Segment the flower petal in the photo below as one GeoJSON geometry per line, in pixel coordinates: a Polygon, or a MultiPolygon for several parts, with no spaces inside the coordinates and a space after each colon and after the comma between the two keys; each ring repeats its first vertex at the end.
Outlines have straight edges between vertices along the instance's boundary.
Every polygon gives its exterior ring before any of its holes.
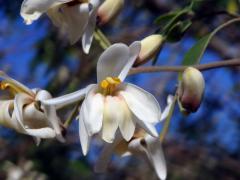
{"type": "Polygon", "coordinates": [[[56,135],[55,131],[51,128],[47,127],[46,128],[32,129],[30,129],[26,128],[26,130],[27,134],[38,138],[42,138],[45,139],[50,138],[54,138],[56,135]]]}
{"type": "Polygon", "coordinates": [[[91,0],[90,3],[93,7],[90,13],[90,15],[89,20],[84,33],[82,39],[82,46],[85,53],[88,54],[90,49],[93,38],[93,34],[96,26],[97,16],[97,11],[100,4],[101,3],[100,0],[91,0]]]}
{"type": "Polygon", "coordinates": [[[132,67],[140,52],[141,48],[141,43],[138,41],[133,42],[129,47],[130,51],[130,52],[128,61],[126,63],[122,69],[120,74],[118,75],[120,76],[118,76],[121,81],[125,81],[124,80],[128,74],[129,71],[132,67]]]}
{"type": "Polygon", "coordinates": [[[167,172],[166,163],[162,149],[161,143],[160,142],[158,138],[154,138],[150,136],[146,136],[145,138],[146,146],[146,152],[149,159],[155,170],[157,174],[160,179],[165,180],[167,175],[167,172]]]}
{"type": "Polygon", "coordinates": [[[118,114],[122,117],[119,117],[119,128],[122,135],[125,140],[128,141],[132,138],[133,135],[135,130],[135,126],[136,122],[135,123],[133,115],[129,109],[127,104],[126,104],[125,100],[121,100],[119,105],[120,105],[119,109],[115,110],[117,115],[118,114]],[[123,112],[120,112],[121,111],[123,112]]]}
{"type": "Polygon", "coordinates": [[[135,117],[136,119],[135,120],[140,127],[144,129],[147,133],[154,137],[158,137],[158,133],[154,125],[143,120],[139,119],[136,117],[135,117]]]}
{"type": "Polygon", "coordinates": [[[27,25],[33,23],[31,22],[38,19],[42,14],[43,13],[47,12],[48,10],[49,9],[57,5],[66,3],[72,0],[24,0],[21,6],[20,14],[24,19],[27,25]]]}
{"type": "Polygon", "coordinates": [[[104,51],[100,57],[97,64],[97,79],[98,83],[105,79],[107,77],[118,77],[124,67],[127,63],[129,58],[129,54],[130,52],[129,47],[124,44],[120,43],[115,43],[117,44],[114,44],[104,51]]]}
{"type": "Polygon", "coordinates": [[[89,14],[92,7],[87,3],[83,3],[78,5],[72,6],[65,6],[61,8],[63,14],[62,16],[65,24],[64,29],[65,27],[64,31],[66,31],[68,35],[71,44],[72,44],[76,43],[83,34],[88,23],[89,18],[89,14]]]}
{"type": "Polygon", "coordinates": [[[12,118],[13,109],[14,105],[13,106],[14,102],[13,100],[1,100],[0,103],[0,125],[2,125],[8,128],[17,129],[19,129],[19,124],[16,120],[16,119],[12,118]]]}
{"type": "Polygon", "coordinates": [[[97,88],[96,86],[90,90],[86,96],[86,98],[83,103],[82,106],[85,106],[86,110],[85,114],[86,118],[84,118],[84,122],[89,136],[91,136],[96,133],[97,133],[101,130],[102,126],[103,117],[104,107],[104,97],[99,93],[96,94],[96,88],[97,88]]]}
{"type": "Polygon", "coordinates": [[[16,118],[16,120],[17,120],[19,124],[22,129],[19,129],[19,131],[26,132],[26,128],[24,124],[23,113],[23,109],[25,105],[31,102],[31,99],[27,95],[19,93],[19,94],[16,95],[14,101],[14,110],[16,118]]]}
{"type": "Polygon", "coordinates": [[[72,93],[55,98],[45,100],[41,100],[42,104],[48,105],[52,105],[56,107],[56,109],[59,109],[65,106],[79,101],[83,99],[87,93],[94,85],[91,85],[87,86],[87,87],[72,93]]]}
{"type": "Polygon", "coordinates": [[[163,111],[163,113],[162,113],[160,121],[162,121],[166,119],[171,109],[171,107],[174,102],[174,96],[170,95],[168,95],[167,100],[167,105],[163,111]]]}
{"type": "Polygon", "coordinates": [[[119,103],[116,97],[108,96],[105,98],[104,111],[103,119],[102,132],[102,139],[107,142],[110,143],[112,143],[113,142],[115,138],[115,134],[119,124],[119,119],[122,117],[118,110],[120,107],[119,108],[119,103]]]}
{"type": "Polygon", "coordinates": [[[129,107],[133,113],[139,120],[148,122],[149,123],[156,123],[159,121],[161,114],[161,112],[159,104],[152,94],[151,94],[144,90],[132,84],[128,83],[129,84],[123,84],[123,86],[124,90],[120,91],[119,92],[120,95],[123,96],[129,107]]]}
{"type": "Polygon", "coordinates": [[[60,121],[57,115],[55,107],[48,105],[43,105],[42,103],[42,106],[44,113],[46,117],[49,121],[53,128],[56,134],[56,138],[61,142],[65,142],[65,139],[63,137],[61,132],[60,121]]]}
{"type": "Polygon", "coordinates": [[[86,111],[85,106],[81,106],[81,108],[79,118],[79,131],[80,141],[82,149],[83,155],[86,156],[88,152],[91,138],[88,134],[87,131],[86,127],[84,123],[85,120],[83,119],[87,118],[84,111],[86,111]]]}

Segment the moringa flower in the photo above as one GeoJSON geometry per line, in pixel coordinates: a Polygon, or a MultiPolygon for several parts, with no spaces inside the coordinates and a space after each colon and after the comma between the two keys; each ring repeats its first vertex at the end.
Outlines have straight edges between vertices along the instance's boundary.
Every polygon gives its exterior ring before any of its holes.
{"type": "Polygon", "coordinates": [[[154,169],[159,178],[159,179],[163,180],[166,179],[167,173],[167,169],[165,160],[164,155],[162,149],[161,143],[159,139],[151,136],[140,130],[136,134],[135,132],[134,136],[129,143],[119,138],[114,141],[114,143],[105,145],[96,163],[94,168],[95,172],[100,173],[101,173],[105,172],[110,161],[113,153],[115,152],[123,157],[130,155],[136,155],[141,156],[145,158],[146,157],[154,169]]]}
{"type": "Polygon", "coordinates": [[[63,106],[74,102],[79,101],[85,97],[85,98],[80,109],[79,120],[79,126],[80,140],[82,145],[83,153],[86,154],[88,150],[91,136],[95,134],[100,133],[103,140],[109,143],[114,141],[116,132],[119,128],[123,138],[127,141],[131,139],[135,130],[136,124],[151,135],[157,137],[158,134],[154,126],[159,120],[161,117],[161,112],[160,107],[156,99],[151,94],[140,88],[132,84],[123,82],[132,66],[139,54],[141,47],[140,42],[134,42],[129,47],[120,43],[112,45],[106,50],[103,53],[100,57],[97,66],[97,80],[98,84],[93,84],[82,90],[58,98],[42,101],[42,103],[48,105],[63,106]]]}
{"type": "Polygon", "coordinates": [[[13,97],[7,100],[0,100],[0,124],[6,127],[11,128],[15,130],[20,133],[26,134],[34,137],[37,141],[38,144],[42,138],[52,138],[56,137],[63,142],[63,138],[61,133],[61,129],[59,123],[59,118],[57,117],[55,108],[48,106],[43,106],[39,103],[40,101],[52,98],[49,92],[44,90],[36,89],[31,90],[25,86],[11,78],[7,76],[7,75],[0,71],[0,76],[3,80],[0,83],[0,89],[9,91],[13,97]]]}
{"type": "Polygon", "coordinates": [[[97,18],[97,10],[101,3],[101,0],[24,0],[21,7],[21,15],[24,19],[26,24],[30,24],[34,21],[38,19],[43,13],[47,13],[47,14],[52,21],[54,25],[60,28],[62,32],[67,33],[69,39],[71,44],[76,43],[82,36],[82,46],[85,53],[88,53],[92,42],[94,29],[95,29],[97,18]]]}

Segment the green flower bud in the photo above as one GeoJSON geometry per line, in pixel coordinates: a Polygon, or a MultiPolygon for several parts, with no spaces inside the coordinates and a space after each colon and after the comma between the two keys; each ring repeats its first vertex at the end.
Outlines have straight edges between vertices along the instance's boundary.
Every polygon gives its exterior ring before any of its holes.
{"type": "Polygon", "coordinates": [[[162,35],[158,34],[154,34],[144,38],[141,42],[141,50],[137,60],[136,61],[135,65],[140,65],[145,63],[152,58],[158,53],[161,48],[163,43],[163,39],[164,39],[162,35]]]}
{"type": "Polygon", "coordinates": [[[178,94],[179,98],[179,102],[182,107],[188,113],[192,112],[196,112],[200,106],[203,98],[204,90],[205,86],[205,82],[201,72],[198,70],[192,67],[188,67],[183,73],[181,82],[179,83],[178,94]]]}
{"type": "Polygon", "coordinates": [[[98,10],[99,24],[102,25],[106,24],[108,22],[114,18],[119,12],[122,8],[124,4],[124,0],[105,0],[99,8],[98,10]]]}

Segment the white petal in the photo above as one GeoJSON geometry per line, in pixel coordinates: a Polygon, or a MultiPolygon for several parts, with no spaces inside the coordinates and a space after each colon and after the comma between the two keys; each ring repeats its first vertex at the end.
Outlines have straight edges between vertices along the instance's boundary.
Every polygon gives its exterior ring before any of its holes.
{"type": "Polygon", "coordinates": [[[156,123],[160,120],[161,112],[159,104],[152,94],[151,94],[144,90],[132,84],[124,84],[123,86],[124,90],[123,90],[118,93],[122,96],[123,96],[129,107],[133,113],[139,120],[148,122],[149,123],[156,123]]]}
{"type": "Polygon", "coordinates": [[[85,53],[88,54],[90,49],[93,38],[93,34],[95,29],[97,17],[97,11],[100,4],[100,0],[93,0],[89,2],[93,5],[92,12],[91,10],[90,15],[88,23],[82,38],[82,46],[85,53]]]}
{"type": "Polygon", "coordinates": [[[170,111],[171,107],[174,102],[174,96],[170,95],[167,97],[167,105],[163,111],[163,113],[162,113],[160,121],[162,121],[166,119],[170,111]]]}
{"type": "Polygon", "coordinates": [[[65,142],[65,139],[63,137],[61,132],[60,121],[57,115],[55,107],[47,105],[42,105],[42,107],[44,111],[46,117],[49,121],[49,122],[52,126],[55,131],[57,139],[62,142],[65,142]]]}
{"type": "Polygon", "coordinates": [[[82,106],[85,106],[86,109],[84,121],[89,136],[91,136],[96,133],[97,133],[101,130],[102,126],[103,117],[104,107],[104,97],[99,93],[96,94],[96,89],[97,87],[93,88],[92,88],[87,95],[86,98],[83,103],[82,106]]]}
{"type": "Polygon", "coordinates": [[[128,141],[131,139],[134,133],[135,129],[135,123],[136,123],[134,119],[133,115],[129,109],[128,106],[124,100],[121,100],[119,106],[120,106],[118,110],[116,110],[116,115],[119,114],[119,128],[122,135],[125,140],[128,141]]]}
{"type": "Polygon", "coordinates": [[[85,88],[72,93],[55,98],[50,99],[46,100],[41,100],[42,104],[48,105],[52,105],[56,106],[57,109],[59,109],[70,104],[77,102],[83,99],[88,91],[92,88],[93,88],[94,85],[90,85],[85,88]]]}
{"type": "Polygon", "coordinates": [[[80,141],[82,149],[83,155],[86,156],[88,152],[91,138],[88,134],[87,131],[86,127],[84,123],[85,119],[84,121],[84,118],[88,118],[84,116],[84,113],[85,109],[82,109],[86,107],[84,106],[82,106],[80,111],[79,120],[79,131],[80,141]]]}
{"type": "Polygon", "coordinates": [[[9,128],[15,129],[19,129],[19,124],[16,120],[16,118],[12,118],[12,114],[11,116],[10,112],[14,113],[11,111],[13,111],[14,101],[12,100],[1,100],[0,103],[0,125],[2,125],[9,128]]]}
{"type": "Polygon", "coordinates": [[[64,27],[66,32],[67,32],[71,45],[72,44],[76,43],[82,35],[88,23],[89,17],[89,13],[91,8],[89,4],[87,3],[83,3],[78,5],[72,6],[65,6],[61,8],[63,14],[63,18],[64,22],[62,23],[66,23],[65,27],[64,27]]]}
{"type": "Polygon", "coordinates": [[[105,79],[107,77],[118,77],[122,70],[124,68],[128,61],[130,52],[129,47],[124,44],[120,43],[117,43],[110,46],[110,47],[103,52],[98,61],[97,66],[97,79],[98,83],[105,79]]]}
{"type": "Polygon", "coordinates": [[[166,164],[161,144],[158,138],[154,138],[150,136],[148,136],[145,138],[146,146],[146,152],[150,161],[152,164],[157,174],[160,179],[165,180],[167,175],[167,171],[166,164]]]}
{"type": "MultiPolygon", "coordinates": [[[[14,111],[16,116],[16,120],[17,120],[19,124],[22,129],[23,132],[27,131],[25,130],[26,128],[24,124],[23,113],[23,109],[25,105],[31,102],[31,99],[28,98],[30,97],[24,94],[19,93],[19,94],[16,95],[14,101],[14,111]]],[[[20,129],[19,131],[21,131],[20,129]]]]}
{"type": "Polygon", "coordinates": [[[124,80],[128,74],[129,71],[132,67],[140,52],[141,48],[141,43],[138,41],[136,41],[132,43],[129,47],[130,51],[129,58],[127,62],[122,69],[121,73],[118,75],[120,76],[118,76],[121,81],[125,81],[124,80]]]}
{"type": "Polygon", "coordinates": [[[22,92],[23,92],[31,96],[34,96],[34,94],[29,88],[17,81],[13,79],[7,75],[2,71],[0,71],[0,78],[4,79],[5,81],[13,85],[22,92]]]}
{"type": "Polygon", "coordinates": [[[22,17],[23,17],[27,25],[33,23],[31,22],[38,19],[42,14],[43,13],[47,12],[47,10],[51,8],[60,4],[62,4],[70,1],[72,0],[24,0],[21,7],[20,13],[22,17]]]}
{"type": "Polygon", "coordinates": [[[135,122],[136,121],[138,125],[142,128],[149,134],[154,137],[158,137],[158,133],[154,125],[152,124],[137,118],[136,116],[135,122]]]}
{"type": "Polygon", "coordinates": [[[120,107],[119,108],[119,103],[116,97],[108,96],[105,98],[104,111],[103,119],[102,134],[102,139],[109,143],[111,143],[113,142],[115,138],[115,134],[119,124],[119,120],[121,117],[118,110],[120,107]]]}
{"type": "Polygon", "coordinates": [[[50,138],[54,138],[56,136],[55,132],[52,128],[46,127],[47,128],[32,129],[30,129],[26,128],[26,131],[28,135],[34,136],[38,138],[42,138],[45,139],[50,138]]]}

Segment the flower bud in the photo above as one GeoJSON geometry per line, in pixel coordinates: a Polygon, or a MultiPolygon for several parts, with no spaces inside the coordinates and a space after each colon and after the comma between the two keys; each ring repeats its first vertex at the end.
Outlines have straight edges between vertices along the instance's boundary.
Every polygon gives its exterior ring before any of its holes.
{"type": "Polygon", "coordinates": [[[105,24],[115,17],[119,12],[123,6],[124,4],[124,0],[105,0],[99,8],[98,10],[99,24],[99,25],[103,25],[105,24]]]}
{"type": "Polygon", "coordinates": [[[137,60],[136,59],[135,65],[140,65],[145,63],[152,58],[158,53],[161,48],[163,43],[163,39],[164,39],[162,35],[158,34],[153,34],[155,35],[151,35],[145,38],[141,41],[141,50],[137,60]]]}
{"type": "Polygon", "coordinates": [[[200,105],[203,97],[205,85],[205,82],[201,72],[198,70],[192,67],[188,67],[183,73],[182,77],[182,81],[181,81],[178,89],[178,93],[180,105],[181,105],[187,113],[192,112],[196,112],[200,105]]]}

